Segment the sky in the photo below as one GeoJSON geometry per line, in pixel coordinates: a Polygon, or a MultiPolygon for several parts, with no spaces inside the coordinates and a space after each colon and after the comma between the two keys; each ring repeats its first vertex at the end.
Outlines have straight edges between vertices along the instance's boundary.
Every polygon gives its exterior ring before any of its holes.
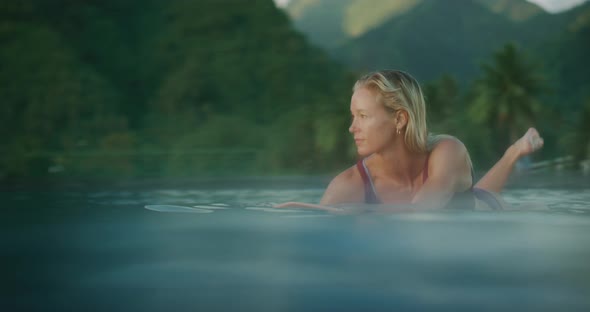
{"type": "MultiPolygon", "coordinates": [[[[542,7],[546,10],[554,13],[563,11],[578,5],[588,0],[526,0],[533,3],[535,3],[542,7]]],[[[280,1],[285,2],[285,0],[280,1]]]]}
{"type": "MultiPolygon", "coordinates": [[[[563,11],[573,7],[588,0],[526,0],[536,4],[542,7],[549,12],[555,13],[563,11]]],[[[274,0],[278,6],[284,6],[291,0],[274,0]]]]}

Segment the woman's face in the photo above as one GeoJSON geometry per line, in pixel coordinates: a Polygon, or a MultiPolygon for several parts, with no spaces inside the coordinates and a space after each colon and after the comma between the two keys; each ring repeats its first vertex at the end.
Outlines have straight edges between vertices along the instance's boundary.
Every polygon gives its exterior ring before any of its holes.
{"type": "Polygon", "coordinates": [[[391,145],[396,134],[396,126],[394,120],[381,104],[378,103],[374,92],[368,89],[361,87],[356,90],[352,95],[350,108],[352,116],[352,122],[349,131],[353,134],[358,153],[362,156],[366,156],[379,151],[391,145]]]}

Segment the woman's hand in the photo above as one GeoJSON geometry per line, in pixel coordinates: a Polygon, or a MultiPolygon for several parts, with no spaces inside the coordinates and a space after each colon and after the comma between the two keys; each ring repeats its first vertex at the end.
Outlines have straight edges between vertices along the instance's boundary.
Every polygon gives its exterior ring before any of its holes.
{"type": "Polygon", "coordinates": [[[314,204],[299,202],[285,202],[274,206],[274,208],[301,208],[325,211],[341,215],[353,215],[369,213],[385,214],[396,213],[403,213],[434,210],[434,208],[416,204],[342,204],[336,207],[314,204]]]}
{"type": "Polygon", "coordinates": [[[540,149],[544,145],[544,141],[535,128],[529,128],[527,132],[518,140],[514,144],[519,154],[519,157],[525,156],[534,152],[540,149]]]}
{"type": "Polygon", "coordinates": [[[273,207],[276,208],[302,208],[319,210],[331,212],[341,212],[341,209],[340,209],[333,207],[315,204],[299,202],[286,202],[284,203],[278,204],[273,207]]]}

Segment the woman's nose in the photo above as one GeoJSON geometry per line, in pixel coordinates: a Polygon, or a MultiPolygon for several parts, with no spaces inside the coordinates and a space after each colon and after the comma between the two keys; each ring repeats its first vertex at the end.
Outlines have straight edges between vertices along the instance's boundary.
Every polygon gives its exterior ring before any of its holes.
{"type": "Polygon", "coordinates": [[[349,132],[352,133],[356,132],[357,130],[357,126],[355,124],[354,119],[351,123],[351,124],[349,128],[349,132]]]}

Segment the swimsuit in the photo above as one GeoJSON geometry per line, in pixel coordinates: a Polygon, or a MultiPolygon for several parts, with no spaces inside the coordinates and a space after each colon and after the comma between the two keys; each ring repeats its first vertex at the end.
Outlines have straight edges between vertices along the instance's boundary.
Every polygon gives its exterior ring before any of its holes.
{"type": "MultiPolygon", "coordinates": [[[[475,209],[475,200],[476,198],[488,204],[492,209],[497,210],[503,209],[499,200],[491,193],[485,190],[473,187],[474,175],[473,167],[471,170],[472,184],[466,191],[455,193],[445,208],[475,209]]],[[[365,159],[360,159],[356,165],[364,184],[365,202],[367,204],[382,204],[376,193],[375,187],[369,173],[369,171],[365,163],[365,159]]],[[[424,184],[428,177],[428,162],[430,154],[428,153],[423,171],[423,182],[424,184]]]]}

